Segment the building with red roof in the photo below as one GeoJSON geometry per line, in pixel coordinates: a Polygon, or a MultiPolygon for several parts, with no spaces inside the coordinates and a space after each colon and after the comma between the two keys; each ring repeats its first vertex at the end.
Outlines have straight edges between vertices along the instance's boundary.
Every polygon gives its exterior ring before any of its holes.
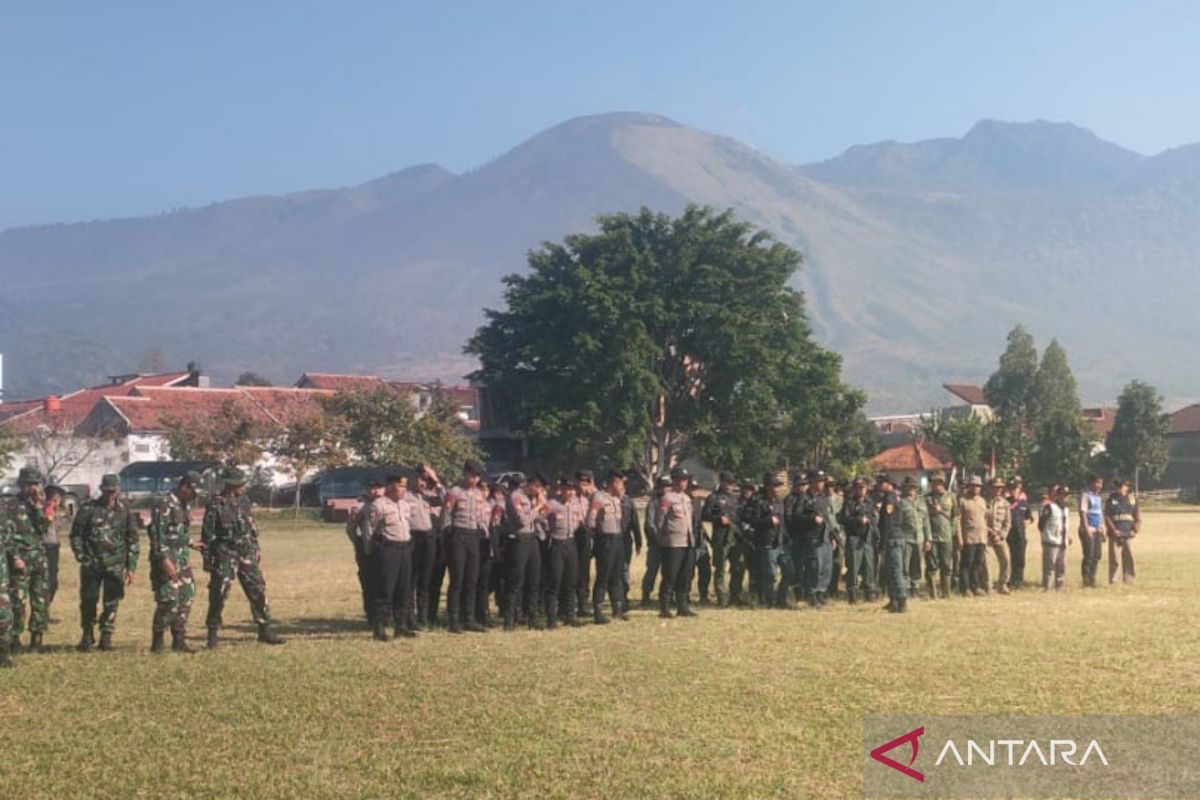
{"type": "Polygon", "coordinates": [[[939,471],[948,472],[955,466],[949,450],[943,446],[932,442],[914,440],[885,450],[869,460],[873,469],[890,474],[896,484],[911,476],[925,488],[932,473],[939,471]]]}

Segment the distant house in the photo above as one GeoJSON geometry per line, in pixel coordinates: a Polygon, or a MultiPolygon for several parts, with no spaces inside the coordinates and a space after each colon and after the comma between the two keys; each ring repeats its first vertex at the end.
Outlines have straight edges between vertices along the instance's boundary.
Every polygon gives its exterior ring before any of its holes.
{"type": "Polygon", "coordinates": [[[961,402],[941,409],[942,420],[953,419],[969,416],[975,416],[986,422],[991,421],[994,415],[991,406],[987,401],[982,387],[973,384],[947,383],[942,387],[961,402]]]}
{"type": "Polygon", "coordinates": [[[456,406],[458,415],[468,431],[475,432],[479,431],[479,398],[477,389],[473,386],[444,384],[440,381],[389,380],[377,376],[307,372],[294,384],[294,388],[336,391],[373,391],[386,388],[408,395],[418,416],[427,413],[436,395],[446,398],[456,406]]]}
{"type": "Polygon", "coordinates": [[[898,485],[906,478],[911,477],[917,480],[923,490],[928,487],[929,480],[933,472],[940,471],[948,472],[954,465],[950,452],[943,446],[932,442],[912,441],[885,450],[869,460],[873,469],[888,473],[898,485]]]}
{"type": "Polygon", "coordinates": [[[1193,404],[1182,408],[1170,415],[1167,437],[1168,453],[1168,461],[1163,477],[1157,484],[1165,488],[1178,488],[1190,490],[1200,490],[1200,404],[1193,404]]]}

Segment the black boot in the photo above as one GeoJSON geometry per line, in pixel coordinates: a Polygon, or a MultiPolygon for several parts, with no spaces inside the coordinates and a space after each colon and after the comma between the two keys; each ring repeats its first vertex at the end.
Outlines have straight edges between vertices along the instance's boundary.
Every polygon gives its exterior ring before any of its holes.
{"type": "Polygon", "coordinates": [[[624,621],[629,621],[630,617],[628,611],[628,601],[622,601],[618,603],[614,609],[614,618],[624,621]]]}
{"type": "Polygon", "coordinates": [[[386,625],[377,614],[373,626],[373,639],[377,641],[386,642],[390,640],[390,638],[386,630],[386,625]]]}
{"type": "Polygon", "coordinates": [[[670,619],[672,618],[672,614],[670,610],[670,595],[665,591],[660,589],[659,604],[659,618],[670,619]]]}
{"type": "Polygon", "coordinates": [[[28,652],[33,653],[41,653],[45,652],[45,648],[43,646],[43,634],[39,631],[37,632],[31,632],[28,652]]]}
{"type": "Polygon", "coordinates": [[[195,650],[186,643],[186,633],[183,631],[172,630],[172,651],[189,654],[194,654],[195,650]]]}
{"type": "Polygon", "coordinates": [[[81,639],[76,649],[80,652],[89,652],[92,648],[95,642],[94,635],[94,631],[90,626],[83,628],[81,639]]]}
{"type": "Polygon", "coordinates": [[[160,653],[164,652],[164,631],[156,628],[152,630],[152,638],[151,653],[160,653]]]}
{"type": "Polygon", "coordinates": [[[847,591],[847,597],[849,605],[853,605],[857,603],[858,599],[856,590],[851,589],[847,591]]]}
{"type": "Polygon", "coordinates": [[[603,612],[600,603],[595,603],[594,605],[593,622],[598,625],[608,624],[610,620],[603,612]]]}
{"type": "Polygon", "coordinates": [[[907,613],[908,610],[907,605],[907,598],[901,598],[898,602],[898,608],[896,609],[896,613],[907,613]]]}
{"type": "Polygon", "coordinates": [[[112,637],[111,632],[106,631],[102,631],[100,637],[98,648],[100,651],[109,652],[113,650],[112,637]]]}
{"type": "Polygon", "coordinates": [[[503,628],[504,631],[512,631],[516,629],[516,611],[514,607],[509,609],[505,610],[503,628]]]}
{"type": "Polygon", "coordinates": [[[643,597],[640,602],[640,608],[649,610],[653,608],[653,600],[649,597],[643,597]]]}
{"type": "Polygon", "coordinates": [[[677,616],[682,617],[694,617],[698,616],[697,612],[693,611],[690,605],[690,598],[685,593],[677,598],[676,602],[677,608],[677,616]]]}
{"type": "Polygon", "coordinates": [[[263,623],[258,625],[258,634],[257,638],[258,642],[270,645],[280,645],[285,643],[285,640],[275,633],[271,627],[270,623],[263,623]]]}
{"type": "Polygon", "coordinates": [[[465,623],[462,627],[462,629],[468,632],[479,633],[487,633],[488,628],[472,620],[465,623]]]}

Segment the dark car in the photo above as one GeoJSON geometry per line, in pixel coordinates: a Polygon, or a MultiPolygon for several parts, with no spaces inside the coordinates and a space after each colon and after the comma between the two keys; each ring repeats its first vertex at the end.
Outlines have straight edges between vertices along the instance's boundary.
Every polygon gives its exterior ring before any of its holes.
{"type": "Polygon", "coordinates": [[[203,484],[199,489],[203,495],[212,491],[221,466],[219,462],[207,461],[147,461],[131,463],[119,472],[122,494],[134,502],[164,495],[172,490],[186,473],[190,471],[199,472],[203,478],[203,484]]]}
{"type": "Polygon", "coordinates": [[[385,479],[388,475],[399,474],[411,479],[416,474],[414,469],[401,467],[342,467],[323,472],[316,476],[313,481],[317,488],[317,496],[321,509],[322,518],[328,522],[344,521],[350,510],[357,506],[359,500],[367,491],[367,482],[369,478],[385,479]]]}

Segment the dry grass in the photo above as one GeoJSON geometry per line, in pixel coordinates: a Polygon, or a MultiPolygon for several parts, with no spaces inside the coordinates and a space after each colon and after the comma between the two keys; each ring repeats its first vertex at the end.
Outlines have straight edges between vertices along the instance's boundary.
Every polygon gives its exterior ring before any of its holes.
{"type": "MultiPolygon", "coordinates": [[[[227,610],[226,647],[193,657],[149,655],[150,593],[143,573],[120,611],[117,653],[80,655],[69,649],[77,637],[76,581],[68,564],[49,639],[53,654],[21,656],[19,669],[0,676],[0,722],[6,732],[0,783],[11,797],[712,797],[860,797],[862,717],[869,713],[1147,713],[1200,711],[1200,629],[1194,624],[1200,605],[1193,588],[1200,565],[1200,513],[1149,513],[1139,548],[1140,582],[1134,587],[1078,589],[1078,550],[1070,552],[1068,592],[915,603],[906,618],[840,603],[825,612],[710,610],[694,620],[663,621],[639,611],[631,623],[555,631],[453,637],[442,632],[384,645],[371,641],[358,622],[352,558],[339,526],[268,524],[265,565],[272,606],[291,642],[281,649],[255,645],[244,599],[236,595],[227,610]]],[[[192,617],[202,624],[205,600],[202,594],[192,617]]],[[[1037,543],[1030,547],[1030,565],[1041,565],[1037,543]]]]}

